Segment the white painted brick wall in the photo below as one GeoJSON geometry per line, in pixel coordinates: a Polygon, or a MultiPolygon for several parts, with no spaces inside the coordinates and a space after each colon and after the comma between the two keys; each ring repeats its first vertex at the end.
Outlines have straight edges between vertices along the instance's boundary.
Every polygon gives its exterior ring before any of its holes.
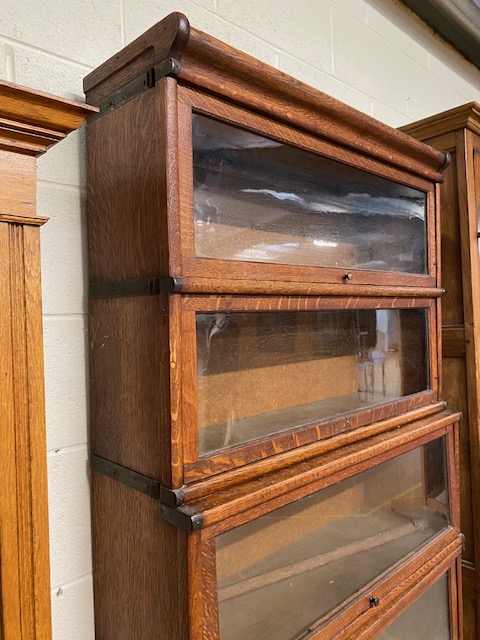
{"type": "MultiPolygon", "coordinates": [[[[83,99],[82,82],[84,75],[172,10],[184,11],[193,25],[199,28],[395,127],[402,124],[480,97],[480,72],[438,39],[395,0],[186,0],[1,0],[0,5],[0,77],[72,99],[83,99]]],[[[42,228],[42,245],[49,494],[54,640],[90,640],[94,639],[88,477],[86,469],[87,443],[85,300],[85,210],[84,131],[76,132],[39,160],[38,187],[39,214],[51,217],[49,223],[42,228]]]]}

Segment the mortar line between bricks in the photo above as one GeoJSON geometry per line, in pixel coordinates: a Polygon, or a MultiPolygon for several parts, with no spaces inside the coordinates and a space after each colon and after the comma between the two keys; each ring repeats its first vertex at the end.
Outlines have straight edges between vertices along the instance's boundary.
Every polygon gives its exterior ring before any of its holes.
{"type": "Polygon", "coordinates": [[[79,443],[74,445],[70,445],[58,447],[47,450],[47,459],[53,459],[58,458],[65,455],[74,453],[83,452],[85,453],[85,461],[88,457],[88,451],[87,442],[79,443]]]}
{"type": "Polygon", "coordinates": [[[126,33],[125,26],[126,22],[125,7],[125,0],[120,0],[120,28],[121,32],[122,46],[125,47],[126,43],[126,33]]]}
{"type": "Polygon", "coordinates": [[[66,582],[63,582],[54,586],[51,586],[51,594],[56,596],[61,587],[62,591],[70,587],[75,586],[83,582],[85,582],[92,578],[93,573],[91,572],[83,575],[73,579],[66,582]]]}
{"type": "Polygon", "coordinates": [[[20,40],[1,34],[0,37],[0,42],[4,42],[13,46],[17,46],[36,53],[39,53],[46,56],[77,67],[87,72],[92,71],[94,67],[85,63],[81,62],[36,46],[24,41],[20,40]]]}
{"type": "Polygon", "coordinates": [[[247,29],[228,19],[223,14],[217,13],[211,10],[205,9],[205,11],[211,13],[224,22],[234,27],[238,31],[248,35],[257,41],[267,45],[273,49],[271,50],[280,49],[276,45],[260,37],[247,29]]]}
{"type": "Polygon", "coordinates": [[[65,183],[57,181],[50,180],[45,178],[37,178],[37,185],[48,186],[52,186],[67,190],[73,190],[82,192],[86,193],[86,185],[74,184],[65,183]]]}
{"type": "Polygon", "coordinates": [[[50,320],[58,320],[75,319],[84,318],[88,315],[86,311],[84,312],[60,313],[43,313],[43,318],[50,320]]]}

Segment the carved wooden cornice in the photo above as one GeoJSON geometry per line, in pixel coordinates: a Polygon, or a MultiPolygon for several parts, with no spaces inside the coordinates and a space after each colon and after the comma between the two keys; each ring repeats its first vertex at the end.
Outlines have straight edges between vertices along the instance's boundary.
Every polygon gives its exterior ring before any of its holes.
{"type": "Polygon", "coordinates": [[[98,110],[94,107],[60,98],[38,91],[0,80],[0,149],[6,149],[29,155],[38,155],[45,152],[48,147],[63,139],[72,131],[80,127],[86,117],[98,110]]]}
{"type": "Polygon", "coordinates": [[[480,136],[480,103],[476,102],[471,102],[435,115],[401,127],[400,130],[421,140],[432,138],[457,129],[467,129],[480,136]]]}
{"type": "Polygon", "coordinates": [[[449,161],[448,155],[432,148],[327,95],[256,59],[190,26],[188,19],[183,14],[176,12],[169,15],[91,73],[83,81],[88,103],[99,105],[103,113],[127,101],[155,84],[156,80],[163,75],[174,76],[178,82],[220,97],[316,135],[324,136],[344,147],[348,147],[397,167],[408,167],[418,175],[440,182],[442,178],[441,173],[449,161]]]}

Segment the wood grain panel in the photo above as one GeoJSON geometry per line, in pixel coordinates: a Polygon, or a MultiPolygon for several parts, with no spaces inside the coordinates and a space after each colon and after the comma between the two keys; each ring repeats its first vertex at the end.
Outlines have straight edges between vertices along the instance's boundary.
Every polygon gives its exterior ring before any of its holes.
{"type": "Polygon", "coordinates": [[[94,584],[95,590],[95,621],[97,637],[106,640],[188,640],[187,555],[187,533],[160,518],[158,504],[152,499],[137,491],[94,472],[92,478],[94,584]]]}
{"type": "Polygon", "coordinates": [[[3,621],[5,637],[11,636],[21,639],[47,638],[51,636],[50,609],[50,584],[48,554],[47,484],[43,376],[43,365],[39,241],[38,228],[1,223],[1,233],[3,265],[2,275],[6,297],[2,306],[2,325],[3,333],[1,345],[3,378],[4,427],[5,448],[2,447],[1,465],[5,475],[5,490],[9,494],[0,497],[2,503],[1,548],[1,560],[3,621]]]}
{"type": "MultiPolygon", "coordinates": [[[[11,225],[10,229],[11,263],[12,315],[14,319],[12,326],[12,340],[16,347],[13,360],[13,376],[15,380],[15,414],[16,460],[31,460],[30,433],[28,362],[26,336],[25,282],[23,242],[23,227],[11,225]]],[[[33,528],[32,517],[32,491],[33,481],[31,463],[17,465],[17,495],[19,538],[19,554],[21,561],[19,565],[21,592],[22,607],[22,629],[26,630],[27,636],[33,636],[35,611],[32,576],[33,576],[33,537],[29,535],[33,528]]]]}
{"type": "Polygon", "coordinates": [[[462,577],[463,599],[463,614],[464,634],[465,638],[472,639],[477,637],[478,619],[477,620],[478,603],[480,599],[480,594],[477,586],[478,582],[478,578],[475,565],[463,559],[461,575],[462,577]]]}
{"type": "MultiPolygon", "coordinates": [[[[50,566],[48,556],[45,552],[48,548],[48,512],[45,506],[48,502],[47,479],[47,466],[45,457],[34,453],[45,451],[47,447],[44,410],[44,392],[43,373],[44,369],[40,261],[40,238],[37,228],[24,225],[23,234],[23,248],[25,259],[25,280],[26,342],[28,357],[28,391],[29,427],[28,432],[31,472],[31,505],[32,521],[28,531],[32,541],[32,572],[35,577],[33,595],[36,611],[49,611],[50,601],[49,593],[50,579],[50,566]]],[[[36,637],[48,637],[51,632],[49,617],[36,613],[36,637]]]]}
{"type": "Polygon", "coordinates": [[[461,521],[465,536],[464,569],[465,598],[464,603],[464,630],[466,640],[473,640],[480,636],[479,599],[468,586],[472,582],[466,578],[466,566],[477,567],[480,553],[480,536],[479,513],[475,506],[480,502],[480,478],[478,473],[480,456],[479,413],[480,382],[479,378],[480,320],[478,313],[480,294],[480,270],[477,234],[478,230],[478,204],[480,200],[478,186],[480,143],[478,135],[480,131],[479,104],[469,103],[403,128],[406,132],[418,137],[439,149],[451,151],[453,164],[445,173],[445,181],[441,189],[441,208],[443,283],[447,291],[442,303],[444,348],[443,352],[444,382],[444,393],[450,407],[463,411],[463,421],[460,431],[460,465],[461,521]]]}
{"type": "Polygon", "coordinates": [[[17,488],[15,423],[15,402],[13,378],[12,313],[10,287],[10,240],[9,225],[0,223],[0,288],[3,293],[3,301],[0,307],[0,365],[1,385],[0,402],[2,431],[3,435],[0,450],[0,467],[2,480],[0,484],[0,567],[1,595],[0,638],[22,638],[20,613],[21,607],[20,597],[18,532],[17,513],[17,488]]]}
{"type": "Polygon", "coordinates": [[[462,325],[464,321],[462,277],[462,260],[461,253],[458,249],[460,245],[460,228],[458,190],[460,186],[456,178],[457,174],[457,156],[456,151],[451,149],[452,163],[445,171],[445,180],[441,192],[441,236],[442,258],[442,285],[446,292],[442,308],[444,325],[462,325]]]}
{"type": "Polygon", "coordinates": [[[113,461],[159,481],[164,481],[170,474],[170,415],[168,319],[168,296],[159,296],[94,300],[90,301],[89,328],[90,360],[90,443],[92,453],[113,461]]]}
{"type": "Polygon", "coordinates": [[[443,358],[454,357],[464,357],[466,352],[465,339],[465,329],[463,325],[457,326],[446,326],[444,325],[442,329],[442,352],[443,358]]]}
{"type": "Polygon", "coordinates": [[[156,134],[157,127],[155,92],[153,88],[101,119],[95,121],[87,127],[87,217],[89,240],[89,271],[91,280],[118,280],[168,274],[168,255],[165,178],[161,170],[156,134]]]}
{"type": "Polygon", "coordinates": [[[2,183],[6,186],[0,190],[0,212],[4,215],[14,215],[19,218],[31,218],[35,217],[36,209],[36,185],[35,158],[21,155],[14,155],[10,152],[6,151],[0,149],[0,173],[2,176],[2,183]]]}
{"type": "Polygon", "coordinates": [[[472,471],[471,464],[469,437],[467,426],[469,420],[468,401],[466,393],[466,374],[464,358],[456,357],[444,358],[443,364],[444,378],[444,398],[450,409],[463,412],[460,431],[460,493],[461,515],[461,530],[466,536],[465,542],[464,559],[474,562],[473,510],[471,476],[472,471]]]}

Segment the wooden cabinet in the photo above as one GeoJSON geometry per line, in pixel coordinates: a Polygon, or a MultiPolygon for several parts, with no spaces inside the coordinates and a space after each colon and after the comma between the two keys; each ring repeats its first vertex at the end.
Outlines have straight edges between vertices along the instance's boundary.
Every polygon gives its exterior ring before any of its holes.
{"type": "Polygon", "coordinates": [[[458,414],[447,413],[440,392],[440,296],[437,192],[448,156],[388,127],[190,27],[183,14],[171,14],[84,79],[87,99],[101,109],[87,126],[88,224],[90,281],[90,401],[96,630],[101,640],[234,640],[245,638],[280,640],[399,637],[414,626],[419,640],[430,638],[433,623],[424,612],[435,611],[435,638],[461,638],[458,571],[461,546],[458,494],[458,414]]]}
{"type": "Polygon", "coordinates": [[[36,157],[81,125],[87,115],[96,109],[0,80],[0,293],[0,417],[1,435],[0,458],[0,638],[4,640],[48,640],[51,636],[46,451],[43,373],[43,351],[40,272],[40,227],[48,220],[38,216],[36,210],[36,157]]]}
{"type": "Polygon", "coordinates": [[[445,174],[445,181],[441,189],[442,280],[447,293],[442,301],[444,394],[451,408],[463,411],[460,433],[460,484],[462,529],[465,534],[465,549],[463,555],[463,579],[465,638],[473,639],[480,636],[480,589],[479,574],[480,552],[480,459],[479,455],[480,349],[480,297],[479,238],[480,166],[480,104],[470,103],[405,127],[405,131],[439,149],[448,151],[453,159],[445,174]]]}

